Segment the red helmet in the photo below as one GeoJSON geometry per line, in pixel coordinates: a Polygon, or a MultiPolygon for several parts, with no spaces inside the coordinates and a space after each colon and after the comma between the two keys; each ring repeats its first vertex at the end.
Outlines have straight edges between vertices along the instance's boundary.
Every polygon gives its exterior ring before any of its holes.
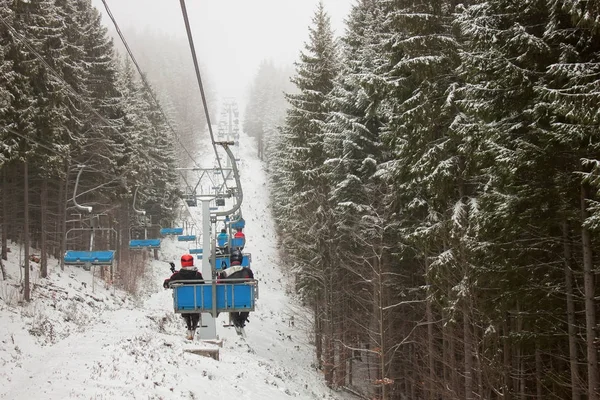
{"type": "Polygon", "coordinates": [[[184,267],[190,267],[194,265],[194,259],[192,255],[188,254],[184,254],[181,258],[181,266],[184,267]]]}

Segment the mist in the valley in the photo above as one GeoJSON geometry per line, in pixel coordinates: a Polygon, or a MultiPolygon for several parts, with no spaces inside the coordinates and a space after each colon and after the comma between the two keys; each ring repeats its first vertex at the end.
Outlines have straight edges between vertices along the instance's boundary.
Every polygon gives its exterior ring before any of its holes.
{"type": "MultiPolygon", "coordinates": [[[[298,56],[303,44],[308,38],[308,28],[320,0],[224,0],[214,1],[188,0],[186,4],[196,49],[201,66],[203,79],[213,101],[226,97],[232,97],[244,102],[251,84],[262,61],[270,61],[278,68],[289,69],[298,56]]],[[[168,74],[185,74],[186,79],[195,77],[179,1],[135,0],[105,0],[144,71],[158,90],[169,81],[168,74]],[[166,82],[156,82],[164,78],[166,82]]],[[[321,0],[331,17],[332,25],[338,35],[343,33],[344,27],[343,22],[355,0],[321,0]]],[[[105,25],[114,33],[113,24],[108,17],[102,0],[92,0],[93,4],[102,12],[105,25]]],[[[183,90],[198,89],[195,79],[189,81],[183,90]]],[[[120,48],[117,38],[116,45],[120,48]]]]}

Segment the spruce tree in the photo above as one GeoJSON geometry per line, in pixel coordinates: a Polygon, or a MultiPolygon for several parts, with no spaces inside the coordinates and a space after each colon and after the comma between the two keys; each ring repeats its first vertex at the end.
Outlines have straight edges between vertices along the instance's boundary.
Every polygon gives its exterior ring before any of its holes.
{"type": "Polygon", "coordinates": [[[314,307],[318,358],[320,362],[324,359],[326,382],[333,384],[333,362],[335,355],[333,351],[332,301],[335,285],[335,272],[329,240],[335,236],[328,199],[328,184],[323,168],[325,157],[323,149],[323,124],[329,114],[326,101],[338,69],[337,52],[331,28],[330,20],[321,2],[313,18],[313,24],[309,29],[309,39],[296,64],[296,74],[292,79],[299,92],[295,94],[287,94],[286,98],[290,104],[281,133],[282,159],[276,164],[283,171],[278,188],[285,197],[283,204],[279,206],[279,222],[284,232],[285,244],[299,270],[299,288],[314,307]]]}

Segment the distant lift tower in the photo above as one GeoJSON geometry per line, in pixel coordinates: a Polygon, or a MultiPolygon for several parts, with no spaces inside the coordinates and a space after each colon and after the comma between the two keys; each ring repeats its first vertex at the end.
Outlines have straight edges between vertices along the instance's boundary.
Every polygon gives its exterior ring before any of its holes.
{"type": "MultiPolygon", "coordinates": [[[[226,142],[234,141],[236,145],[239,145],[239,113],[237,103],[234,98],[225,98],[223,102],[220,119],[218,127],[218,135],[224,138],[226,142]]],[[[226,167],[231,169],[231,162],[228,156],[226,159],[226,167]]]]}

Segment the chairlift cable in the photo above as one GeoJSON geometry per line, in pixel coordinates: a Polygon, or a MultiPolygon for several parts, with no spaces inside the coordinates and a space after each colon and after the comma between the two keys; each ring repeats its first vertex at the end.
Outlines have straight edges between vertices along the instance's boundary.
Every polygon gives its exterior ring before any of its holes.
{"type": "Polygon", "coordinates": [[[0,15],[0,22],[6,26],[7,28],[14,36],[18,40],[38,59],[56,80],[63,84],[65,89],[84,104],[93,114],[97,116],[100,121],[106,124],[106,127],[113,129],[120,134],[117,128],[107,119],[103,116],[85,99],[77,93],[73,87],[63,79],[59,73],[51,66],[44,59],[29,43],[27,39],[21,34],[0,15]]]}
{"type": "MultiPolygon", "coordinates": [[[[101,126],[93,125],[98,128],[109,128],[119,134],[123,133],[114,125],[111,121],[107,119],[98,112],[91,103],[81,96],[69,83],[65,81],[57,71],[50,65],[46,61],[32,46],[26,38],[20,33],[0,14],[0,22],[12,33],[14,38],[24,45],[44,66],[53,78],[60,82],[63,86],[72,96],[78,100],[106,126],[101,126]]],[[[61,158],[65,156],[37,141],[32,138],[24,136],[8,127],[4,127],[2,128],[20,137],[25,140],[35,143],[44,148],[60,156],[61,158]]]]}
{"type": "Polygon", "coordinates": [[[196,76],[200,91],[209,132],[213,149],[226,187],[227,189],[226,177],[221,164],[215,141],[211,123],[205,94],[202,81],[198,62],[189,22],[189,20],[185,4],[185,0],[180,0],[181,7],[189,44],[195,69],[196,76]]]}
{"type": "Polygon", "coordinates": [[[177,141],[194,164],[199,167],[194,158],[180,140],[179,136],[171,124],[169,118],[167,117],[147,80],[145,75],[142,71],[128,44],[109,7],[106,0],[102,0],[108,15],[112,21],[118,34],[138,72],[145,88],[152,99],[154,100],[155,104],[167,125],[177,141]]]}

